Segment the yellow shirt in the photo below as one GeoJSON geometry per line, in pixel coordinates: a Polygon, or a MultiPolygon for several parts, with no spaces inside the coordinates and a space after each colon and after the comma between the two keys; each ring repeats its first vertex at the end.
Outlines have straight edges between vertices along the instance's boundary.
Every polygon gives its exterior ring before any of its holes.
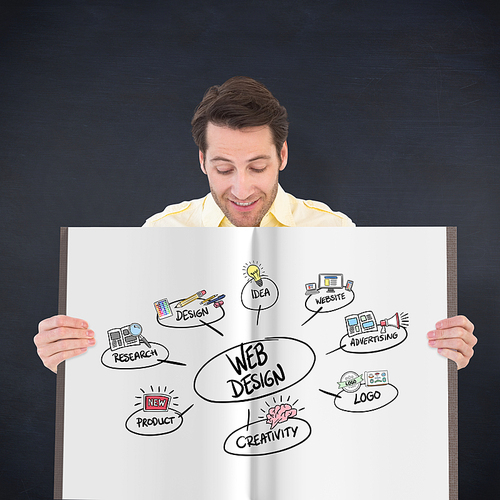
{"type": "MultiPolygon", "coordinates": [[[[326,204],[315,201],[298,199],[287,193],[278,185],[278,193],[270,209],[261,222],[260,227],[354,227],[355,225],[350,218],[340,212],[334,212],[326,204]]],[[[143,227],[234,227],[215,202],[211,194],[209,194],[203,198],[168,206],[161,212],[147,219],[143,227]]]]}

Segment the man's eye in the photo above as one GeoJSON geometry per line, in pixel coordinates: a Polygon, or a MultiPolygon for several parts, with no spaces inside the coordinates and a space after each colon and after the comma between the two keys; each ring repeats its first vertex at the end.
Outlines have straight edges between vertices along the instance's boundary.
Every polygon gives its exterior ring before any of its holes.
{"type": "Polygon", "coordinates": [[[266,169],[266,167],[256,168],[254,167],[252,170],[257,173],[260,173],[265,171],[266,169]]]}
{"type": "Polygon", "coordinates": [[[224,170],[216,169],[219,174],[223,175],[227,175],[231,173],[231,170],[224,170]]]}

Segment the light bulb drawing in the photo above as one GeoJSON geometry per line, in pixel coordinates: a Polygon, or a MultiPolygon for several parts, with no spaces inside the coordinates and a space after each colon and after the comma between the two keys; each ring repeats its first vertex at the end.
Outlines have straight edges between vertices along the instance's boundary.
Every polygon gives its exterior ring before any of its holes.
{"type": "Polygon", "coordinates": [[[259,267],[254,264],[252,264],[247,267],[246,271],[249,277],[254,280],[259,287],[263,287],[263,282],[261,276],[259,267]]]}
{"type": "Polygon", "coordinates": [[[241,299],[243,306],[247,309],[257,311],[256,324],[258,325],[261,311],[271,308],[278,301],[279,291],[277,285],[267,274],[262,264],[256,260],[252,260],[245,263],[242,269],[243,275],[246,281],[241,293],[241,299]]]}

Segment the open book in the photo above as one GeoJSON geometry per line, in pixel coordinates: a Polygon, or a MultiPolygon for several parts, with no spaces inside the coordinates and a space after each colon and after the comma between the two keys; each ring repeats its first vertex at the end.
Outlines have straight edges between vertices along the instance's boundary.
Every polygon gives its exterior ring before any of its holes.
{"type": "Polygon", "coordinates": [[[96,346],[59,367],[55,491],[56,499],[98,499],[295,500],[311,498],[356,500],[447,499],[456,496],[456,428],[449,429],[449,422],[456,422],[456,375],[447,361],[427,345],[426,333],[449,314],[453,298],[454,231],[446,228],[160,228],[71,228],[62,230],[61,273],[61,313],[85,319],[96,334],[96,346]]]}

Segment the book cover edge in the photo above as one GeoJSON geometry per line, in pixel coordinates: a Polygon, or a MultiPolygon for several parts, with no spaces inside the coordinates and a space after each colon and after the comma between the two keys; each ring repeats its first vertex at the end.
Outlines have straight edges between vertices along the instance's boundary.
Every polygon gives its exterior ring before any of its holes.
{"type": "MultiPolygon", "coordinates": [[[[450,500],[458,500],[458,379],[457,366],[454,361],[448,360],[448,410],[449,432],[449,496],[450,500]]],[[[446,235],[447,239],[447,301],[448,317],[452,317],[458,315],[457,284],[457,227],[447,227],[446,235]]]]}
{"type": "MultiPolygon", "coordinates": [[[[54,477],[54,499],[58,500],[62,499],[63,475],[63,455],[64,433],[64,413],[65,361],[59,364],[57,372],[56,395],[55,450],[54,477]]],[[[67,269],[68,247],[68,227],[60,227],[60,247],[59,280],[58,314],[66,314],[67,284],[67,269]]]]}

